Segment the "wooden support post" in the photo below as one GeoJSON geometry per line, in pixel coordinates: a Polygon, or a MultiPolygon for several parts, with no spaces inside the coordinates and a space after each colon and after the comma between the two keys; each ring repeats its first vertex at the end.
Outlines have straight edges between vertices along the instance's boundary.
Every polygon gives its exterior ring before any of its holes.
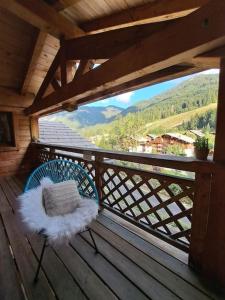
{"type": "Polygon", "coordinates": [[[39,132],[38,117],[31,117],[30,119],[30,123],[31,137],[32,141],[36,141],[34,142],[38,141],[39,137],[39,132]]]}
{"type": "Polygon", "coordinates": [[[221,61],[221,68],[219,84],[219,91],[217,115],[216,134],[215,144],[214,161],[221,165],[219,169],[214,172],[212,179],[209,213],[207,224],[207,230],[204,251],[202,258],[202,265],[203,273],[207,278],[225,288],[225,223],[225,149],[225,145],[224,141],[225,133],[225,57],[221,61]]]}
{"type": "Polygon", "coordinates": [[[99,198],[99,208],[101,211],[102,207],[103,209],[102,204],[103,190],[101,174],[101,164],[103,160],[103,158],[102,157],[95,154],[95,164],[94,162],[95,170],[95,182],[99,198]]]}
{"type": "Polygon", "coordinates": [[[193,204],[192,221],[191,239],[189,257],[189,264],[195,269],[199,271],[202,267],[202,255],[204,250],[206,234],[207,230],[207,224],[209,209],[210,198],[211,182],[211,173],[197,173],[195,181],[195,192],[193,204]]]}

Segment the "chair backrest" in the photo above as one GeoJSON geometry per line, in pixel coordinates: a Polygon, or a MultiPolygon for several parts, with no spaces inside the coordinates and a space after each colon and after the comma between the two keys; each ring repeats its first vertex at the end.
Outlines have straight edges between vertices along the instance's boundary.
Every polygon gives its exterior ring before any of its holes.
{"type": "Polygon", "coordinates": [[[98,202],[98,194],[94,183],[90,176],[86,172],[82,167],[77,164],[73,162],[59,159],[55,159],[57,160],[52,160],[45,163],[40,166],[32,172],[28,179],[24,190],[25,192],[40,185],[40,181],[45,177],[49,178],[55,183],[57,183],[68,180],[76,180],[80,195],[86,197],[91,198],[98,202]]]}

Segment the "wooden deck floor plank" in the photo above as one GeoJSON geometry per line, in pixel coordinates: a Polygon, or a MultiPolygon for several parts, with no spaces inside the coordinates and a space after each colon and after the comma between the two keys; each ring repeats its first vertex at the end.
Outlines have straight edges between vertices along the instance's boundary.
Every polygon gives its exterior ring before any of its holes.
{"type": "MultiPolygon", "coordinates": [[[[79,285],[83,290],[89,299],[106,300],[116,300],[118,299],[115,295],[104,283],[92,270],[84,260],[69,246],[65,245],[64,247],[55,246],[54,249],[59,257],[63,262],[69,270],[71,274],[79,285]]],[[[87,251],[84,248],[83,251],[87,251]]]]}
{"type": "MultiPolygon", "coordinates": [[[[77,300],[83,300],[87,299],[77,284],[73,279],[73,278],[67,270],[62,262],[58,258],[51,248],[49,246],[46,250],[45,255],[43,261],[43,266],[47,277],[53,288],[56,295],[58,299],[67,300],[75,298],[77,300]],[[63,280],[60,279],[63,278],[63,280]]],[[[4,183],[10,198],[12,204],[14,209],[17,209],[18,205],[15,200],[17,196],[19,196],[22,192],[21,187],[10,177],[6,177],[4,183]]],[[[34,235],[27,233],[27,237],[31,246],[37,257],[39,257],[41,249],[43,242],[38,235],[34,235]]]]}
{"type": "Polygon", "coordinates": [[[119,299],[124,300],[145,300],[149,299],[122,274],[110,263],[100,254],[96,254],[94,249],[82,238],[78,235],[72,240],[71,245],[88,264],[92,269],[107,285],[111,287],[111,288],[118,297],[119,299]]]}
{"type": "MultiPolygon", "coordinates": [[[[85,300],[87,299],[77,283],[75,281],[62,262],[53,251],[52,247],[50,246],[46,248],[43,260],[42,267],[49,281],[53,287],[55,293],[58,299],[65,300],[69,300],[73,299],[80,300],[85,300]]],[[[42,239],[36,235],[34,236],[28,236],[29,241],[34,252],[37,257],[40,257],[40,254],[43,243],[43,239],[42,239]]]]}
{"type": "MultiPolygon", "coordinates": [[[[150,276],[142,269],[135,263],[133,262],[122,253],[120,252],[104,239],[98,235],[93,232],[93,235],[98,246],[100,253],[114,266],[125,276],[134,284],[142,290],[149,298],[154,299],[172,299],[170,300],[180,299],[174,293],[170,291],[164,286],[154,278],[150,276]]],[[[82,235],[89,243],[93,245],[88,232],[82,233],[82,235]]],[[[141,259],[136,251],[137,257],[136,255],[136,260],[141,259]]],[[[107,235],[104,237],[107,238],[107,235]]],[[[111,238],[109,235],[109,239],[111,238]]]]}
{"type": "Polygon", "coordinates": [[[7,300],[11,299],[16,300],[21,300],[25,299],[19,280],[16,268],[12,255],[11,255],[7,237],[4,231],[4,227],[1,219],[0,221],[0,267],[0,299],[3,300],[7,300]]]}
{"type": "MultiPolygon", "coordinates": [[[[179,297],[185,300],[195,299],[196,300],[205,300],[210,298],[191,285],[181,278],[163,266],[158,263],[150,257],[145,254],[130,244],[125,240],[118,235],[119,234],[114,233],[98,222],[93,222],[91,227],[95,233],[96,233],[107,242],[109,243],[118,250],[125,255],[144,270],[151,276],[160,282],[162,286],[161,290],[162,292],[163,287],[167,287],[171,291],[179,297]]],[[[104,255],[108,255],[107,248],[100,251],[104,251],[104,255]]],[[[111,258],[115,259],[116,255],[111,258]]],[[[95,238],[98,240],[98,237],[95,238]]]]}
{"type": "Polygon", "coordinates": [[[6,229],[10,244],[12,248],[13,254],[16,260],[19,271],[22,281],[24,287],[29,300],[33,300],[48,299],[55,300],[55,297],[43,273],[44,272],[40,272],[40,279],[38,284],[34,285],[33,282],[35,271],[37,267],[37,262],[26,239],[20,229],[20,224],[19,224],[15,215],[12,210],[2,210],[2,207],[5,207],[7,204],[7,192],[5,192],[9,190],[2,186],[6,195],[1,193],[0,200],[0,211],[4,225],[6,229]]]}
{"type": "Polygon", "coordinates": [[[98,219],[98,221],[113,232],[116,233],[132,245],[156,261],[185,280],[204,293],[208,295],[213,299],[224,299],[223,296],[215,294],[197,274],[189,268],[186,264],[171,256],[166,253],[157,247],[150,243],[145,240],[131,231],[110,219],[107,215],[107,217],[103,214],[101,214],[98,219]]]}

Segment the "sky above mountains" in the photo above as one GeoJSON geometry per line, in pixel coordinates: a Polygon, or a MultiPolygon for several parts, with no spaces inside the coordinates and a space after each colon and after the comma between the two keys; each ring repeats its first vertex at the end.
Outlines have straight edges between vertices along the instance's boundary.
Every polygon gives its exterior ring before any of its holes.
{"type": "Polygon", "coordinates": [[[118,106],[124,108],[134,105],[139,102],[157,95],[170,89],[175,87],[183,81],[193,77],[200,74],[219,74],[219,70],[217,69],[212,69],[193,75],[191,75],[172,80],[158,84],[156,84],[152,86],[140,89],[113,97],[90,104],[87,105],[90,106],[101,106],[106,107],[110,105],[113,105],[118,106]]]}

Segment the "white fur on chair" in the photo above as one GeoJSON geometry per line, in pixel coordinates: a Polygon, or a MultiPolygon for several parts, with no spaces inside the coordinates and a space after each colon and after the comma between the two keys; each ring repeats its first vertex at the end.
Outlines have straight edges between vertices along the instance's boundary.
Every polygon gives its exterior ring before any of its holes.
{"type": "Polygon", "coordinates": [[[31,231],[38,232],[44,229],[44,234],[47,235],[50,242],[59,242],[66,239],[70,239],[71,236],[83,231],[97,216],[98,212],[98,206],[93,199],[86,198],[82,198],[79,202],[78,206],[74,212],[63,216],[48,216],[45,212],[42,202],[42,191],[43,187],[53,184],[53,182],[48,178],[43,178],[40,186],[34,189],[30,190],[19,196],[20,206],[20,212],[22,216],[23,220],[27,226],[31,231]]]}

